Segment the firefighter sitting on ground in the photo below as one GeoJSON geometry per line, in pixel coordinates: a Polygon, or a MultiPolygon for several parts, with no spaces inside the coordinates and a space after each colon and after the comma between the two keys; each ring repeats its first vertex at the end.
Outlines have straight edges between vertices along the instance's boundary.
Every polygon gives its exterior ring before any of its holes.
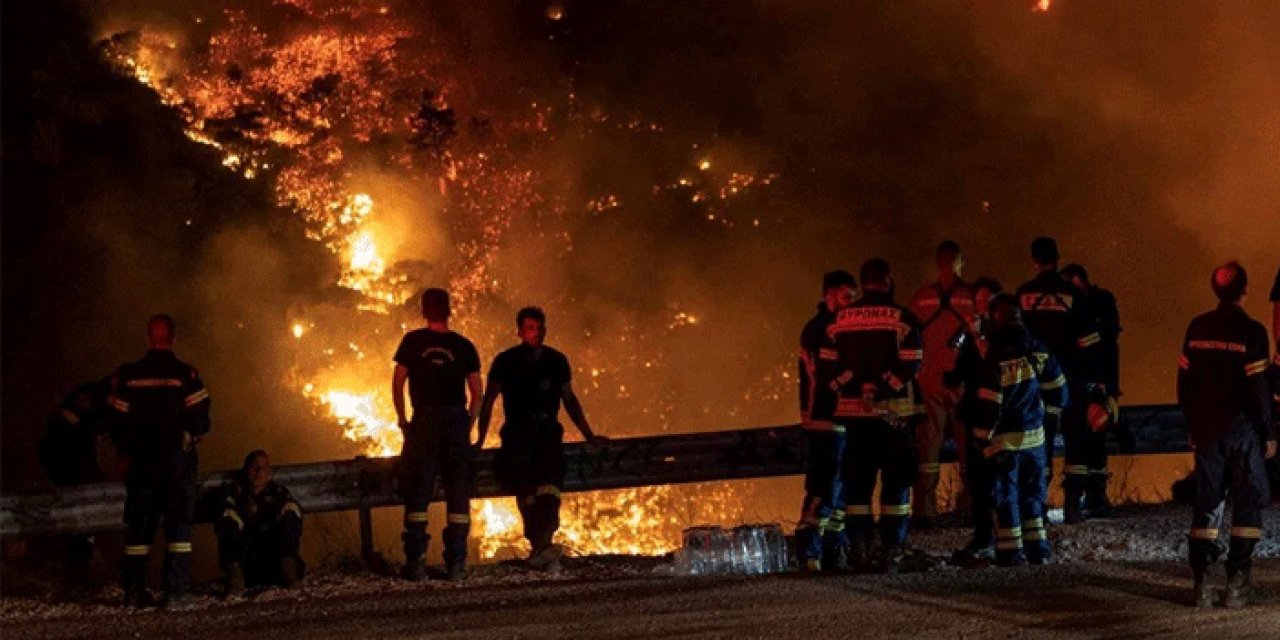
{"type": "Polygon", "coordinates": [[[493,405],[499,394],[503,397],[504,423],[500,430],[501,448],[495,459],[495,475],[505,488],[514,493],[524,526],[524,534],[531,546],[530,567],[559,573],[562,548],[552,540],[560,524],[559,512],[566,469],[563,442],[564,429],[557,419],[562,402],[569,417],[588,442],[595,443],[604,440],[594,434],[571,384],[571,366],[562,353],[544,344],[547,318],[539,307],[525,307],[516,316],[517,334],[522,343],[498,354],[490,368],[486,391],[480,411],[477,447],[482,446],[488,431],[493,405]]]}
{"type": "Polygon", "coordinates": [[[1235,261],[1214,269],[1210,284],[1219,301],[1218,307],[1193,319],[1187,330],[1178,364],[1177,397],[1187,419],[1194,455],[1195,494],[1189,544],[1189,561],[1193,571],[1195,604],[1200,607],[1212,606],[1213,596],[1206,577],[1221,552],[1218,542],[1224,497],[1231,496],[1232,510],[1229,551],[1226,563],[1227,588],[1222,605],[1233,608],[1246,606],[1250,594],[1253,551],[1262,534],[1262,512],[1270,497],[1263,460],[1276,455],[1277,437],[1266,375],[1269,346],[1265,327],[1248,316],[1240,304],[1247,290],[1247,272],[1235,261]]]}
{"type": "Polygon", "coordinates": [[[304,572],[304,566],[298,553],[303,524],[301,507],[293,498],[287,488],[273,481],[269,457],[264,450],[255,450],[247,455],[238,477],[223,487],[224,499],[223,510],[215,525],[218,541],[219,562],[226,574],[226,593],[230,596],[242,595],[248,586],[279,585],[290,589],[298,584],[304,572]]]}
{"type": "Polygon", "coordinates": [[[1008,294],[1001,294],[992,300],[990,312],[994,327],[988,334],[990,345],[982,364],[979,385],[969,392],[974,395],[974,417],[970,435],[991,463],[994,473],[994,504],[997,516],[996,561],[998,565],[1045,564],[1051,559],[1045,519],[1047,481],[1045,470],[1049,462],[1046,451],[1044,422],[1047,408],[1062,408],[1067,400],[1066,380],[1055,358],[1044,345],[1030,336],[1022,323],[1018,299],[1008,294]]]}

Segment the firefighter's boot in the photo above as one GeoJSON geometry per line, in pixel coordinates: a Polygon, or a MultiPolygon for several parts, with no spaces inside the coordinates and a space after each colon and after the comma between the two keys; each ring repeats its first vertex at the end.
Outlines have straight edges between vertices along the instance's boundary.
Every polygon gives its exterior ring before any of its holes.
{"type": "Polygon", "coordinates": [[[1223,599],[1223,606],[1234,609],[1245,607],[1248,603],[1252,591],[1251,576],[1251,566],[1234,570],[1229,568],[1227,574],[1227,587],[1223,599]]]}
{"type": "Polygon", "coordinates": [[[1109,474],[1103,473],[1092,473],[1089,480],[1090,483],[1086,493],[1086,508],[1089,518],[1110,518],[1113,514],[1113,506],[1110,502],[1107,493],[1109,474]]]}
{"type": "Polygon", "coordinates": [[[1079,524],[1085,522],[1086,518],[1082,505],[1083,492],[1077,488],[1064,488],[1064,522],[1070,525],[1079,524]]]}
{"type": "Polygon", "coordinates": [[[228,565],[226,572],[226,591],[225,595],[230,598],[243,596],[246,591],[246,581],[245,574],[242,564],[235,562],[228,565]]]}

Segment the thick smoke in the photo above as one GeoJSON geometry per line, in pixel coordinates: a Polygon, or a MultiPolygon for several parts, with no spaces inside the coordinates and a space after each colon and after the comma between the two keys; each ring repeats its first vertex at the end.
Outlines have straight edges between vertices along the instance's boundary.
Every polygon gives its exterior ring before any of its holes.
{"type": "MultiPolygon", "coordinates": [[[[1175,350],[1187,319],[1211,303],[1205,281],[1212,264],[1234,256],[1252,268],[1257,301],[1280,257],[1275,231],[1280,184],[1276,7],[1264,1],[1171,6],[1061,0],[1047,13],[1032,13],[1029,2],[631,3],[562,2],[563,16],[551,21],[545,3],[387,4],[430,36],[401,46],[448,52],[459,120],[479,140],[480,122],[512,120],[532,103],[570,105],[553,138],[521,151],[521,164],[538,168],[541,203],[523,208],[499,241],[492,274],[501,282],[459,318],[492,351],[508,343],[515,308],[536,302],[548,308],[551,337],[579,365],[588,411],[606,434],[716,429],[793,420],[795,381],[789,377],[798,329],[816,301],[820,273],[880,254],[895,264],[900,299],[930,278],[932,248],[951,237],[967,248],[970,275],[995,274],[1011,287],[1030,276],[1026,245],[1035,234],[1056,235],[1068,261],[1080,261],[1121,300],[1126,402],[1169,401],[1175,350]],[[713,209],[691,200],[698,189],[718,190],[733,172],[777,178],[713,209]],[[621,204],[593,211],[584,204],[609,196],[621,204]]],[[[337,317],[352,304],[332,288],[337,265],[275,201],[265,180],[245,181],[219,167],[217,155],[182,138],[180,123],[142,87],[106,73],[89,43],[118,32],[150,27],[186,43],[203,43],[216,16],[208,3],[122,9],[114,3],[86,3],[82,22],[5,8],[5,482],[30,465],[15,461],[57,392],[140,351],[139,321],[155,309],[171,309],[183,325],[183,354],[202,366],[216,397],[212,466],[230,466],[248,443],[266,444],[287,462],[352,453],[287,382],[299,348],[286,329],[293,317],[337,317]],[[21,155],[11,140],[43,140],[51,129],[62,142],[59,160],[21,155]],[[25,115],[10,109],[33,71],[63,97],[34,93],[25,115]],[[58,35],[53,43],[16,38],[18,17],[58,35]],[[28,221],[21,209],[41,211],[48,220],[28,221]]],[[[423,286],[465,270],[451,246],[456,237],[427,173],[409,180],[374,154],[360,161],[348,182],[388,202],[382,234],[405,239],[392,256],[418,265],[423,286]]],[[[287,4],[238,3],[271,32],[288,16],[287,4]]]]}

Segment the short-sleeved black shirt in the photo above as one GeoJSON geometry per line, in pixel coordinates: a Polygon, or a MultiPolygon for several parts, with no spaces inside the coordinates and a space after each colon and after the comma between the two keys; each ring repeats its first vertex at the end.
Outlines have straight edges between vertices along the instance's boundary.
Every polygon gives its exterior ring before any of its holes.
{"type": "Polygon", "coordinates": [[[489,373],[489,383],[501,383],[504,414],[507,422],[544,421],[555,420],[560,408],[563,385],[571,381],[571,370],[567,358],[560,352],[545,345],[537,349],[523,344],[504,350],[495,358],[489,373]]]}
{"type": "Polygon", "coordinates": [[[424,328],[409,332],[403,338],[394,357],[394,361],[408,370],[408,380],[411,402],[415,412],[437,408],[466,406],[466,380],[469,374],[480,372],[479,355],[473,343],[461,335],[452,331],[439,332],[424,328]]]}
{"type": "Polygon", "coordinates": [[[1273,287],[1270,294],[1270,302],[1280,302],[1280,269],[1278,269],[1273,287]]]}

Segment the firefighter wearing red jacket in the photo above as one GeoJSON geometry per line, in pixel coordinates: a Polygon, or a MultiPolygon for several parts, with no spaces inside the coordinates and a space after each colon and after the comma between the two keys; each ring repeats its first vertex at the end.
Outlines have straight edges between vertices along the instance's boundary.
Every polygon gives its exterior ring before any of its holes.
{"type": "Polygon", "coordinates": [[[1221,552],[1218,542],[1224,498],[1229,495],[1232,502],[1232,525],[1227,563],[1227,590],[1222,604],[1232,608],[1247,605],[1251,584],[1252,553],[1262,533],[1262,510],[1270,499],[1263,459],[1276,454],[1276,433],[1266,375],[1269,347],[1265,327],[1249,317],[1240,305],[1247,288],[1247,272],[1237,263],[1231,262],[1214,269],[1210,285],[1220,302],[1217,308],[1194,318],[1187,330],[1178,364],[1177,396],[1187,420],[1195,459],[1195,494],[1188,557],[1193,571],[1196,606],[1212,606],[1212,595],[1205,576],[1221,552]]]}
{"type": "Polygon", "coordinates": [[[916,463],[912,430],[923,413],[915,380],[923,359],[919,322],[911,311],[893,301],[893,284],[889,262],[876,257],[863,264],[860,271],[864,295],[850,306],[838,312],[830,331],[838,356],[830,383],[838,392],[835,420],[846,424],[847,446],[842,475],[846,496],[846,527],[850,540],[850,565],[867,566],[874,530],[871,500],[878,473],[881,478],[880,503],[880,536],[885,570],[895,571],[903,559],[910,510],[910,489],[915,480],[916,463]]]}
{"type": "MultiPolygon", "coordinates": [[[[918,290],[912,299],[910,309],[921,321],[925,359],[918,378],[926,413],[915,434],[918,460],[918,473],[913,496],[913,526],[929,529],[938,515],[937,497],[940,469],[939,457],[944,439],[954,430],[954,405],[943,381],[945,373],[955,368],[959,348],[971,330],[974,319],[974,294],[970,285],[960,278],[964,263],[960,246],[955,241],[946,240],[938,246],[934,256],[939,276],[935,282],[918,290]]],[[[958,441],[963,443],[963,435],[959,433],[958,441]]]]}

